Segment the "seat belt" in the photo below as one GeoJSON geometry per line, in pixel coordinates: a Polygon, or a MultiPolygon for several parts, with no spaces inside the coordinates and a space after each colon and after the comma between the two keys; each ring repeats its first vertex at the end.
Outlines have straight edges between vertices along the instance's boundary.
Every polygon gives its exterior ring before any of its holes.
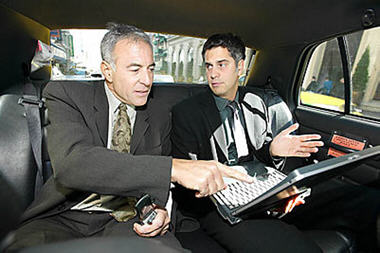
{"type": "Polygon", "coordinates": [[[26,118],[28,127],[30,141],[34,158],[37,166],[37,169],[35,181],[35,186],[34,197],[36,197],[42,186],[44,182],[43,178],[42,159],[42,130],[41,123],[40,110],[44,107],[44,103],[41,99],[36,87],[32,83],[28,77],[24,86],[23,96],[19,99],[18,103],[24,106],[26,114],[26,118]]]}

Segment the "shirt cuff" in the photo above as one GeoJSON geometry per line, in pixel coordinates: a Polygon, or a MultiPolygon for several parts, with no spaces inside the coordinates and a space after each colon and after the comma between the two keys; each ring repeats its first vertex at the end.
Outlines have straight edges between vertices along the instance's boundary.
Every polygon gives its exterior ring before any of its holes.
{"type": "Polygon", "coordinates": [[[176,186],[172,183],[171,182],[170,187],[169,194],[167,202],[165,206],[166,209],[170,218],[171,218],[172,209],[173,205],[173,201],[171,189],[172,189],[176,186]]]}

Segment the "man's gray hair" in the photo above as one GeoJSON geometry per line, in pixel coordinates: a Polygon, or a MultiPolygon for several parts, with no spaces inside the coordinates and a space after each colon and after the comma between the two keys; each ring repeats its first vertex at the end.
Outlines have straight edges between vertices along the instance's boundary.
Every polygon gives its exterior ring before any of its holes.
{"type": "Polygon", "coordinates": [[[101,56],[103,60],[109,63],[115,71],[116,68],[113,56],[113,53],[116,43],[124,39],[128,39],[132,41],[132,42],[136,42],[140,41],[145,42],[153,49],[149,36],[142,30],[134,26],[123,24],[112,23],[108,23],[107,26],[108,32],[104,36],[101,42],[101,56]]]}

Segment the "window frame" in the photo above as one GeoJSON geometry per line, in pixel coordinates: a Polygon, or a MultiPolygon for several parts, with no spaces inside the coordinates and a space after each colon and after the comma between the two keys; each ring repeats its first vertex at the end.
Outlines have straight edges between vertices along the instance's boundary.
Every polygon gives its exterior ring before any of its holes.
{"type": "MultiPolygon", "coordinates": [[[[302,67],[298,72],[296,76],[296,88],[294,89],[295,93],[296,108],[300,106],[318,110],[335,114],[337,115],[346,116],[367,120],[378,123],[380,122],[380,119],[372,117],[365,115],[357,115],[353,113],[353,109],[351,105],[352,100],[353,88],[351,74],[352,69],[349,52],[347,38],[348,35],[359,31],[353,31],[349,33],[330,38],[320,41],[305,48],[303,53],[301,57],[300,64],[302,67]],[[316,48],[322,44],[332,40],[336,40],[338,45],[340,58],[341,58],[342,70],[344,81],[344,100],[345,102],[343,111],[339,111],[321,107],[302,103],[301,98],[301,89],[305,75],[309,65],[311,59],[314,53],[316,48]]],[[[377,27],[369,27],[371,28],[363,29],[362,31],[371,29],[377,27]]]]}

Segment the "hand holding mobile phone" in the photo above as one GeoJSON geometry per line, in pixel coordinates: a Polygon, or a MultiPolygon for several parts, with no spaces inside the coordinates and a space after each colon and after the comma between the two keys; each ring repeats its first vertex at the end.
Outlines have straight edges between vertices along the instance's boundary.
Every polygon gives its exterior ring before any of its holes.
{"type": "Polygon", "coordinates": [[[157,215],[157,213],[155,210],[151,196],[149,194],[145,194],[144,196],[139,199],[135,206],[139,216],[140,222],[143,225],[147,224],[151,225],[153,221],[157,215]]]}

